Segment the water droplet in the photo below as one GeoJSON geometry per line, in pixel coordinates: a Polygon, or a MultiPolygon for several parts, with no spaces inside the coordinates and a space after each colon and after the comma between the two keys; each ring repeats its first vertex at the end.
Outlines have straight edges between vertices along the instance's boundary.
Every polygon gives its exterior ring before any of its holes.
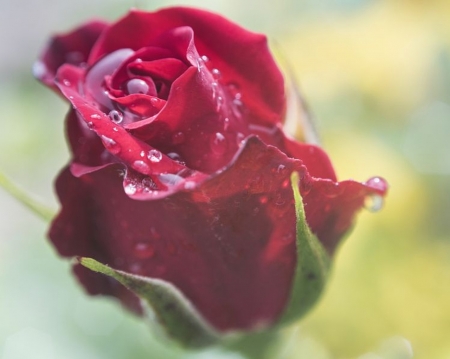
{"type": "Polygon", "coordinates": [[[114,154],[115,154],[119,153],[121,149],[116,142],[116,141],[104,135],[102,135],[101,138],[104,145],[107,150],[114,154]]]}
{"type": "Polygon", "coordinates": [[[65,79],[63,79],[63,84],[68,87],[71,86],[71,82],[69,80],[65,79]]]}
{"type": "Polygon", "coordinates": [[[224,101],[222,96],[217,96],[216,101],[216,110],[218,113],[221,109],[224,101]]]}
{"type": "Polygon", "coordinates": [[[87,122],[87,125],[89,129],[94,129],[95,126],[93,122],[92,121],[88,121],[90,122],[87,122]]]}
{"type": "Polygon", "coordinates": [[[276,172],[279,174],[283,174],[285,172],[286,166],[282,164],[281,164],[277,167],[276,172]]]}
{"type": "Polygon", "coordinates": [[[130,182],[126,184],[124,188],[126,194],[129,195],[134,195],[137,191],[137,186],[134,182],[130,182]]]}
{"type": "Polygon", "coordinates": [[[123,120],[123,114],[116,110],[113,110],[109,112],[109,116],[112,122],[113,122],[117,124],[121,123],[123,120]]]}
{"type": "Polygon", "coordinates": [[[180,131],[173,134],[172,138],[172,142],[174,145],[183,143],[185,140],[185,134],[182,132],[180,131]]]}
{"type": "Polygon", "coordinates": [[[196,183],[192,181],[186,181],[184,185],[184,188],[188,190],[194,189],[196,185],[196,183]]]}
{"type": "Polygon", "coordinates": [[[116,132],[118,132],[119,131],[117,127],[113,127],[113,131],[116,132]]]}
{"type": "Polygon", "coordinates": [[[185,163],[182,158],[178,153],[174,152],[171,152],[167,154],[168,157],[182,165],[185,165],[185,163]]]}
{"type": "Polygon", "coordinates": [[[149,86],[144,80],[136,78],[129,80],[126,85],[128,94],[147,94],[149,90],[149,86]]]}
{"type": "Polygon", "coordinates": [[[155,149],[153,149],[149,151],[147,156],[150,161],[156,163],[160,162],[162,158],[162,153],[159,151],[155,149]]]}
{"type": "Polygon", "coordinates": [[[161,174],[159,175],[159,179],[164,185],[168,186],[168,187],[177,185],[179,182],[183,180],[184,179],[180,176],[173,174],[168,173],[166,174],[161,174]]]}
{"type": "Polygon", "coordinates": [[[140,154],[141,157],[144,157],[145,155],[145,151],[141,151],[140,154]]]}
{"type": "Polygon", "coordinates": [[[240,147],[241,146],[244,144],[245,140],[245,135],[242,133],[238,132],[236,136],[237,143],[240,147]]]}
{"type": "Polygon", "coordinates": [[[209,59],[206,55],[202,55],[204,56],[201,56],[201,60],[206,63],[207,61],[208,63],[209,59]]]}
{"type": "Polygon", "coordinates": [[[382,208],[384,204],[384,200],[382,196],[378,195],[371,195],[366,197],[364,202],[364,206],[368,211],[373,212],[377,212],[382,209],[382,208]]]}
{"type": "Polygon", "coordinates": [[[224,131],[227,131],[230,125],[230,121],[228,117],[227,116],[224,120],[224,131]]]}
{"type": "Polygon", "coordinates": [[[101,119],[102,118],[101,115],[97,114],[93,114],[89,116],[93,119],[101,119]]]}
{"type": "Polygon", "coordinates": [[[133,250],[134,255],[139,258],[142,259],[152,258],[155,255],[156,251],[154,247],[150,244],[141,240],[134,245],[133,250]]]}
{"type": "Polygon", "coordinates": [[[388,188],[388,184],[386,180],[380,177],[373,177],[371,178],[365,182],[366,185],[380,191],[385,192],[386,192],[388,188]]]}
{"type": "Polygon", "coordinates": [[[243,102],[239,99],[235,98],[232,102],[232,109],[233,113],[237,118],[241,118],[242,117],[243,107],[243,102]]]}
{"type": "Polygon", "coordinates": [[[218,132],[212,137],[211,141],[211,145],[212,151],[216,154],[222,154],[226,152],[227,148],[227,142],[225,137],[222,133],[218,132]]]}
{"type": "Polygon", "coordinates": [[[140,160],[135,160],[133,164],[133,168],[141,173],[146,174],[149,172],[149,166],[144,161],[140,160]]]}
{"type": "Polygon", "coordinates": [[[211,70],[211,72],[213,76],[215,79],[219,79],[221,78],[221,74],[220,70],[219,70],[216,68],[215,68],[211,70]]]}

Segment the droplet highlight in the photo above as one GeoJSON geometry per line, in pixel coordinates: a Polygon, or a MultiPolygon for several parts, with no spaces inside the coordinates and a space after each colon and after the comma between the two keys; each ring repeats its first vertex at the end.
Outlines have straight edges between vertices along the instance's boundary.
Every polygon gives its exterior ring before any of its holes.
{"type": "Polygon", "coordinates": [[[147,156],[148,158],[151,162],[156,163],[160,162],[162,158],[162,153],[159,151],[155,149],[153,149],[149,151],[147,156]]]}
{"type": "Polygon", "coordinates": [[[113,110],[109,112],[109,115],[108,115],[112,122],[117,123],[115,124],[120,124],[123,120],[123,114],[116,110],[113,110]]]}

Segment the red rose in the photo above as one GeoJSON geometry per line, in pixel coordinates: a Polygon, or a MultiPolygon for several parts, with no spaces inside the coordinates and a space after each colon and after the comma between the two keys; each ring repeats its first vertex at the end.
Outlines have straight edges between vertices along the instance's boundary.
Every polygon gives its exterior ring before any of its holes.
{"type": "MultiPolygon", "coordinates": [[[[333,252],[340,239],[351,227],[355,213],[361,208],[367,195],[385,195],[385,181],[376,179],[364,184],[351,181],[338,182],[327,155],[317,146],[292,140],[284,132],[285,98],[283,78],[268,50],[265,37],[245,30],[221,17],[204,11],[184,8],[171,8],[152,13],[133,11],[115,23],[90,22],[65,35],[54,36],[34,67],[36,76],[67,99],[73,106],[66,119],[72,158],[70,164],[58,177],[56,185],[62,208],[51,227],[49,237],[61,255],[67,257],[90,257],[126,272],[164,280],[176,286],[217,330],[250,329],[261,323],[272,324],[279,318],[289,298],[296,264],[296,220],[290,178],[292,172],[298,172],[307,222],[329,253],[333,252]]],[[[115,296],[136,313],[142,313],[142,307],[134,294],[107,277],[75,264],[75,273],[89,293],[115,296]]]]}

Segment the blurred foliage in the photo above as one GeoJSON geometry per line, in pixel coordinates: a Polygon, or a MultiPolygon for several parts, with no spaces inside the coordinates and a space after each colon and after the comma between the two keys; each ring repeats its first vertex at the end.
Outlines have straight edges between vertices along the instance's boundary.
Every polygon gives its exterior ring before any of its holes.
{"type": "MultiPolygon", "coordinates": [[[[363,211],[353,232],[339,250],[328,290],[320,304],[301,323],[286,331],[285,350],[279,358],[316,358],[400,359],[415,358],[450,358],[450,220],[450,148],[446,136],[450,131],[450,3],[446,0],[300,1],[290,0],[262,3],[250,0],[244,4],[231,1],[182,1],[186,5],[203,6],[219,12],[257,31],[268,32],[292,67],[318,123],[325,148],[330,155],[341,179],[352,178],[363,181],[374,175],[382,175],[391,183],[391,189],[383,210],[375,215],[363,211]]],[[[216,351],[188,354],[169,348],[168,344],[149,334],[146,325],[119,310],[115,301],[85,296],[70,275],[68,263],[60,260],[44,239],[45,225],[0,190],[2,218],[0,225],[0,355],[2,359],[31,358],[109,358],[219,358],[223,355],[216,351]]],[[[35,54],[23,45],[20,57],[27,59],[16,72],[3,71],[0,86],[0,106],[2,113],[0,168],[25,187],[56,206],[49,183],[68,157],[61,122],[67,107],[29,77],[29,69],[35,54]]],[[[57,18],[49,17],[48,27],[39,33],[42,44],[50,30],[61,30],[92,16],[88,6],[72,3],[69,8],[73,13],[68,23],[69,9],[57,18]]],[[[95,12],[116,19],[130,4],[149,9],[175,3],[168,1],[124,3],[96,3],[95,12]]],[[[7,11],[24,17],[24,12],[10,10],[17,4],[11,1],[1,5],[7,11]]],[[[26,23],[26,18],[10,18],[9,22],[26,23]]],[[[7,53],[2,60],[6,69],[6,61],[14,55],[7,53]]],[[[9,28],[3,20],[0,33],[9,28]]]]}

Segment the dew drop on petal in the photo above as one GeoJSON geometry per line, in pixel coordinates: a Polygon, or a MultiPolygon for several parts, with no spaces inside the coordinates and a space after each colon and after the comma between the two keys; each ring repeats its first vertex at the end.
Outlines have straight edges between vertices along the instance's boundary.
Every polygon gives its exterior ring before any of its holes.
{"type": "Polygon", "coordinates": [[[365,198],[364,203],[364,207],[370,212],[377,212],[381,210],[384,204],[384,200],[382,196],[378,195],[370,195],[365,198]]]}
{"type": "Polygon", "coordinates": [[[150,161],[156,163],[160,162],[162,158],[162,153],[159,151],[155,149],[153,149],[149,151],[147,156],[150,161]]]}
{"type": "Polygon", "coordinates": [[[141,157],[145,157],[145,151],[141,151],[140,154],[141,157]]]}
{"type": "Polygon", "coordinates": [[[222,96],[217,96],[216,99],[216,110],[218,113],[221,109],[224,101],[222,96]]]}
{"type": "Polygon", "coordinates": [[[366,185],[370,187],[378,190],[384,192],[386,192],[388,188],[388,184],[386,180],[380,177],[373,177],[371,178],[365,182],[366,185]]]}
{"type": "Polygon", "coordinates": [[[244,144],[245,140],[245,135],[242,133],[238,132],[236,136],[236,138],[238,146],[242,146],[244,144]]]}
{"type": "Polygon", "coordinates": [[[159,176],[159,180],[165,185],[171,187],[169,186],[174,186],[178,184],[179,182],[183,180],[183,178],[182,177],[175,174],[172,174],[168,173],[166,174],[160,174],[159,176]]]}
{"type": "Polygon", "coordinates": [[[136,78],[129,80],[126,85],[128,94],[147,94],[149,90],[149,86],[144,80],[136,78]]]}
{"type": "Polygon", "coordinates": [[[215,79],[219,79],[221,78],[221,74],[220,70],[219,70],[216,68],[215,68],[211,70],[211,72],[213,76],[215,79]]]}
{"type": "Polygon", "coordinates": [[[225,137],[222,133],[218,132],[212,137],[211,141],[211,147],[212,151],[216,154],[222,154],[226,152],[227,148],[227,142],[225,137]]]}
{"type": "Polygon", "coordinates": [[[93,119],[101,119],[102,118],[101,115],[97,114],[93,114],[89,116],[93,119]]]}
{"type": "Polygon", "coordinates": [[[133,168],[138,171],[145,174],[149,172],[149,166],[144,161],[140,160],[135,160],[133,164],[133,168]]]}
{"type": "Polygon", "coordinates": [[[117,124],[121,123],[123,120],[123,114],[116,110],[111,110],[113,111],[110,111],[108,116],[110,117],[111,121],[117,124]]]}
{"type": "Polygon", "coordinates": [[[69,80],[65,79],[62,80],[64,81],[62,81],[64,85],[68,87],[71,86],[71,82],[69,80]]]}
{"type": "Polygon", "coordinates": [[[286,166],[282,164],[281,164],[277,167],[276,172],[279,174],[283,174],[285,172],[286,166]]]}
{"type": "Polygon", "coordinates": [[[191,181],[186,181],[184,185],[184,188],[188,190],[194,189],[196,185],[195,182],[191,181]]]}
{"type": "Polygon", "coordinates": [[[201,56],[201,60],[206,63],[207,61],[208,63],[209,59],[206,55],[202,55],[204,56],[201,56]]]}
{"type": "Polygon", "coordinates": [[[232,109],[233,113],[237,118],[241,118],[242,117],[243,107],[243,103],[240,99],[236,98],[232,100],[232,109]]]}
{"type": "Polygon", "coordinates": [[[87,122],[87,125],[89,129],[94,129],[95,126],[93,122],[92,121],[88,121],[90,122],[87,122]]]}
{"type": "Polygon", "coordinates": [[[119,153],[121,149],[119,145],[116,142],[116,141],[104,135],[102,135],[101,138],[104,145],[111,153],[115,154],[119,153]]]}
{"type": "Polygon", "coordinates": [[[134,195],[137,191],[137,185],[135,183],[131,182],[130,182],[126,184],[124,188],[126,194],[129,195],[134,195]]]}
{"type": "Polygon", "coordinates": [[[144,241],[140,241],[136,243],[135,244],[133,248],[133,254],[137,257],[141,259],[144,259],[151,258],[155,255],[156,251],[154,247],[150,244],[144,241]]]}

